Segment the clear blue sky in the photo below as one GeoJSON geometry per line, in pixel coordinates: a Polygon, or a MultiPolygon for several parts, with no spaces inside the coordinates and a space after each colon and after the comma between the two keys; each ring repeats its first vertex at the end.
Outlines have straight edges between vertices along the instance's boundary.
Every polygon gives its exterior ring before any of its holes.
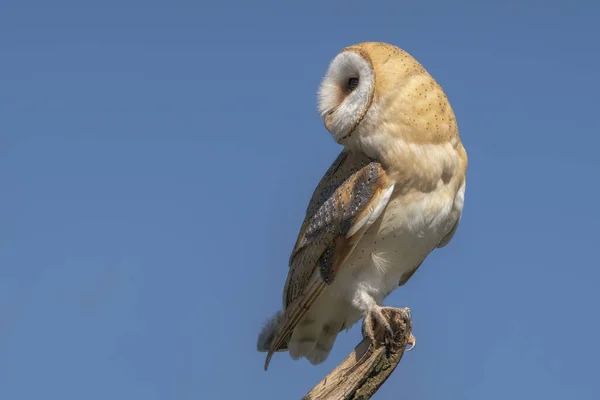
{"type": "Polygon", "coordinates": [[[28,1],[2,0],[0,12],[0,399],[168,399],[299,398],[349,353],[360,337],[359,326],[340,336],[328,361],[318,367],[276,353],[268,372],[263,371],[264,354],[255,351],[256,336],[265,319],[279,307],[290,252],[314,186],[340,149],[326,132],[316,112],[316,89],[330,59],[343,47],[361,41],[388,41],[412,53],[444,87],[451,101],[470,160],[465,208],[461,226],[451,245],[432,254],[408,284],[391,295],[386,304],[412,308],[417,344],[374,399],[600,399],[598,322],[600,264],[598,260],[600,105],[598,2],[520,2],[390,1],[386,2],[176,1],[28,1]]]}

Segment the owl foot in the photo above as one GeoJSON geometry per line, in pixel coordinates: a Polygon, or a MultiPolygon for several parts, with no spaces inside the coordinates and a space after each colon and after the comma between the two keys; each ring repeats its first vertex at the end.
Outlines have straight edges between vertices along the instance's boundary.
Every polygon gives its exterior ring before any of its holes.
{"type": "Polygon", "coordinates": [[[377,337],[377,324],[384,328],[384,336],[383,338],[386,345],[390,343],[394,336],[394,332],[390,323],[383,311],[385,309],[392,309],[389,307],[383,307],[375,304],[367,313],[364,319],[362,329],[364,337],[368,337],[373,341],[379,341],[377,337]]]}
{"type": "MultiPolygon", "coordinates": [[[[401,309],[390,307],[384,307],[376,305],[369,310],[364,319],[362,329],[363,337],[367,337],[374,341],[382,342],[386,344],[386,346],[390,345],[394,339],[395,333],[389,318],[392,314],[400,312],[405,319],[411,319],[410,309],[401,309]],[[377,324],[384,329],[378,331],[377,324]]],[[[416,345],[416,337],[411,333],[407,342],[408,348],[404,351],[411,351],[416,345]]],[[[398,327],[396,321],[396,327],[398,327]]]]}

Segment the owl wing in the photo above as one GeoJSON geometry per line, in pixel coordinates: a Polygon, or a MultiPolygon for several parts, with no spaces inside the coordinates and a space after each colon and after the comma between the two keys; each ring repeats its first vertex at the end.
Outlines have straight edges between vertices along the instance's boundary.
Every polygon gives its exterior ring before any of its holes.
{"type": "Polygon", "coordinates": [[[290,268],[283,293],[284,314],[270,346],[265,363],[266,370],[274,352],[284,347],[296,326],[325,288],[333,282],[337,273],[369,227],[375,222],[385,208],[394,189],[394,185],[385,172],[381,164],[360,153],[343,150],[321,180],[308,205],[307,212],[289,261],[290,268]]]}

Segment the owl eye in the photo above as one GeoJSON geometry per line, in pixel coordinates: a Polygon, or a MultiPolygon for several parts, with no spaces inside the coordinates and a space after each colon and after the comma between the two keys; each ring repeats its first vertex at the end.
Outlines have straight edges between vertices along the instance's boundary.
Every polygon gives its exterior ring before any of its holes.
{"type": "Polygon", "coordinates": [[[349,78],[348,83],[349,90],[352,91],[358,86],[359,82],[359,78],[354,77],[350,77],[352,78],[349,78]]]}

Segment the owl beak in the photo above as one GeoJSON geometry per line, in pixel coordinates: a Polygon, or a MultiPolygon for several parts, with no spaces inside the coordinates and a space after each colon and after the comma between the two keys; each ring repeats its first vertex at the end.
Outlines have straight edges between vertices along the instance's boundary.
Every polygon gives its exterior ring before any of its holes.
{"type": "Polygon", "coordinates": [[[331,116],[332,115],[328,114],[324,117],[324,122],[325,128],[329,131],[330,131],[331,121],[331,116]]]}
{"type": "Polygon", "coordinates": [[[337,108],[336,109],[329,111],[323,118],[325,127],[332,135],[337,143],[342,144],[343,140],[351,136],[351,132],[341,137],[339,132],[335,131],[334,118],[334,114],[337,108]]]}
{"type": "Polygon", "coordinates": [[[332,127],[333,114],[334,114],[337,108],[327,112],[323,119],[325,127],[328,131],[333,133],[331,129],[332,127]]]}

